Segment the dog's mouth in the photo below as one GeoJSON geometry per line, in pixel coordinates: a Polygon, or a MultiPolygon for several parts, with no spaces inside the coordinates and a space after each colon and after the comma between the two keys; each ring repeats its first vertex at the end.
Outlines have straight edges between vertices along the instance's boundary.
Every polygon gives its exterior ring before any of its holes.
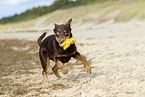
{"type": "Polygon", "coordinates": [[[62,47],[64,46],[60,45],[65,41],[61,42],[58,42],[59,46],[62,47]]]}
{"type": "Polygon", "coordinates": [[[59,43],[59,46],[62,47],[61,44],[63,43],[59,43]]]}
{"type": "Polygon", "coordinates": [[[60,41],[60,39],[56,37],[57,38],[55,38],[60,47],[62,47],[61,44],[65,41],[60,41]]]}

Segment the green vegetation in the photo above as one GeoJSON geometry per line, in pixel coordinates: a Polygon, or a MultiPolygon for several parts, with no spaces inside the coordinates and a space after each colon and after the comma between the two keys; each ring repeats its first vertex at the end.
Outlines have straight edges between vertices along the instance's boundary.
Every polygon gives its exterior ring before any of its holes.
{"type": "MultiPolygon", "coordinates": [[[[133,19],[140,20],[144,20],[145,18],[145,1],[143,0],[132,0],[134,1],[126,0],[111,0],[113,1],[108,0],[98,1],[94,0],[96,1],[85,3],[87,4],[81,4],[81,6],[74,7],[72,8],[66,9],[65,10],[66,6],[63,6],[63,9],[59,9],[54,11],[50,13],[48,13],[42,16],[37,16],[39,17],[28,20],[30,19],[23,21],[25,20],[20,20],[16,22],[11,22],[4,24],[0,24],[0,32],[4,33],[7,32],[7,33],[14,32],[29,32],[30,29],[32,33],[33,32],[35,32],[31,30],[38,30],[37,32],[39,32],[39,28],[40,29],[45,31],[46,29],[53,29],[53,24],[56,23],[65,23],[69,18],[73,18],[73,24],[82,24],[90,22],[91,23],[96,24],[96,25],[110,20],[114,22],[125,22],[129,21],[133,19]],[[25,31],[20,31],[20,30],[24,30],[25,31]]],[[[90,27],[89,29],[91,29],[90,27]]],[[[50,31],[52,30],[48,30],[50,31]]]]}
{"type": "Polygon", "coordinates": [[[3,24],[15,22],[24,21],[28,20],[33,19],[46,14],[54,11],[58,9],[67,9],[78,6],[82,5],[86,5],[92,3],[102,3],[106,1],[109,1],[107,0],[75,0],[77,1],[69,0],[56,0],[52,5],[48,6],[46,6],[34,8],[27,10],[24,12],[20,14],[16,14],[13,16],[5,17],[0,20],[0,24],[3,24]]]}

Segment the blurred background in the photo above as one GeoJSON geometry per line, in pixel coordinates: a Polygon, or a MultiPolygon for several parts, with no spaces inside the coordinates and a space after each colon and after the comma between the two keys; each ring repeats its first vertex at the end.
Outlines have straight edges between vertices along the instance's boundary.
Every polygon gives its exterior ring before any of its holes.
{"type": "Polygon", "coordinates": [[[94,25],[96,25],[109,21],[114,23],[115,22],[126,22],[135,19],[139,20],[143,20],[145,17],[145,1],[143,0],[20,0],[9,0],[3,1],[1,0],[0,7],[1,5],[0,12],[0,32],[4,33],[5,32],[15,32],[13,31],[20,32],[33,32],[46,31],[50,30],[53,26],[53,24],[57,22],[59,23],[63,23],[69,19],[69,18],[73,18],[73,24],[76,24],[76,28],[79,25],[86,23],[90,23],[94,25]]]}

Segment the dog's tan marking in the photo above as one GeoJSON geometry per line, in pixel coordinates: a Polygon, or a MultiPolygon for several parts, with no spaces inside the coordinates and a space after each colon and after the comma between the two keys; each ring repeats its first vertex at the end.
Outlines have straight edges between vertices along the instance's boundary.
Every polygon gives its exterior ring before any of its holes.
{"type": "Polygon", "coordinates": [[[59,35],[59,32],[57,32],[57,35],[59,35]]]}
{"type": "Polygon", "coordinates": [[[59,44],[60,42],[60,38],[56,37],[56,40],[59,44]]]}
{"type": "Polygon", "coordinates": [[[50,63],[50,59],[48,57],[47,60],[47,65],[45,71],[43,72],[45,81],[47,81],[47,70],[48,68],[50,63]]]}
{"type": "Polygon", "coordinates": [[[47,70],[50,64],[50,60],[51,59],[47,58],[47,64],[45,72],[46,71],[47,73],[47,70]]]}
{"type": "Polygon", "coordinates": [[[44,80],[47,81],[47,76],[46,72],[43,72],[44,76],[44,80]]]}
{"type": "Polygon", "coordinates": [[[67,57],[75,54],[77,52],[75,51],[67,55],[57,55],[57,57],[67,57]]]}
{"type": "Polygon", "coordinates": [[[76,55],[74,58],[78,60],[82,61],[83,64],[85,68],[87,73],[90,74],[91,74],[91,69],[89,65],[88,64],[87,60],[83,57],[80,55],[76,55]]]}

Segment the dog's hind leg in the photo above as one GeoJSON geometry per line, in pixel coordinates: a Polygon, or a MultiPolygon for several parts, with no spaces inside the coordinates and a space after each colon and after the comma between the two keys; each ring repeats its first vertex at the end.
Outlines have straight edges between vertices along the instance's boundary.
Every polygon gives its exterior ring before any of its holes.
{"type": "Polygon", "coordinates": [[[86,61],[85,57],[81,56],[82,55],[78,52],[76,52],[76,54],[72,57],[78,60],[82,61],[83,64],[85,68],[87,73],[90,74],[91,74],[91,69],[89,65],[88,64],[87,59],[86,61]]]}
{"type": "Polygon", "coordinates": [[[49,65],[49,61],[50,61],[48,57],[48,53],[44,50],[40,50],[39,55],[42,67],[43,67],[43,71],[42,74],[44,75],[44,79],[47,80],[47,70],[49,65]]]}

